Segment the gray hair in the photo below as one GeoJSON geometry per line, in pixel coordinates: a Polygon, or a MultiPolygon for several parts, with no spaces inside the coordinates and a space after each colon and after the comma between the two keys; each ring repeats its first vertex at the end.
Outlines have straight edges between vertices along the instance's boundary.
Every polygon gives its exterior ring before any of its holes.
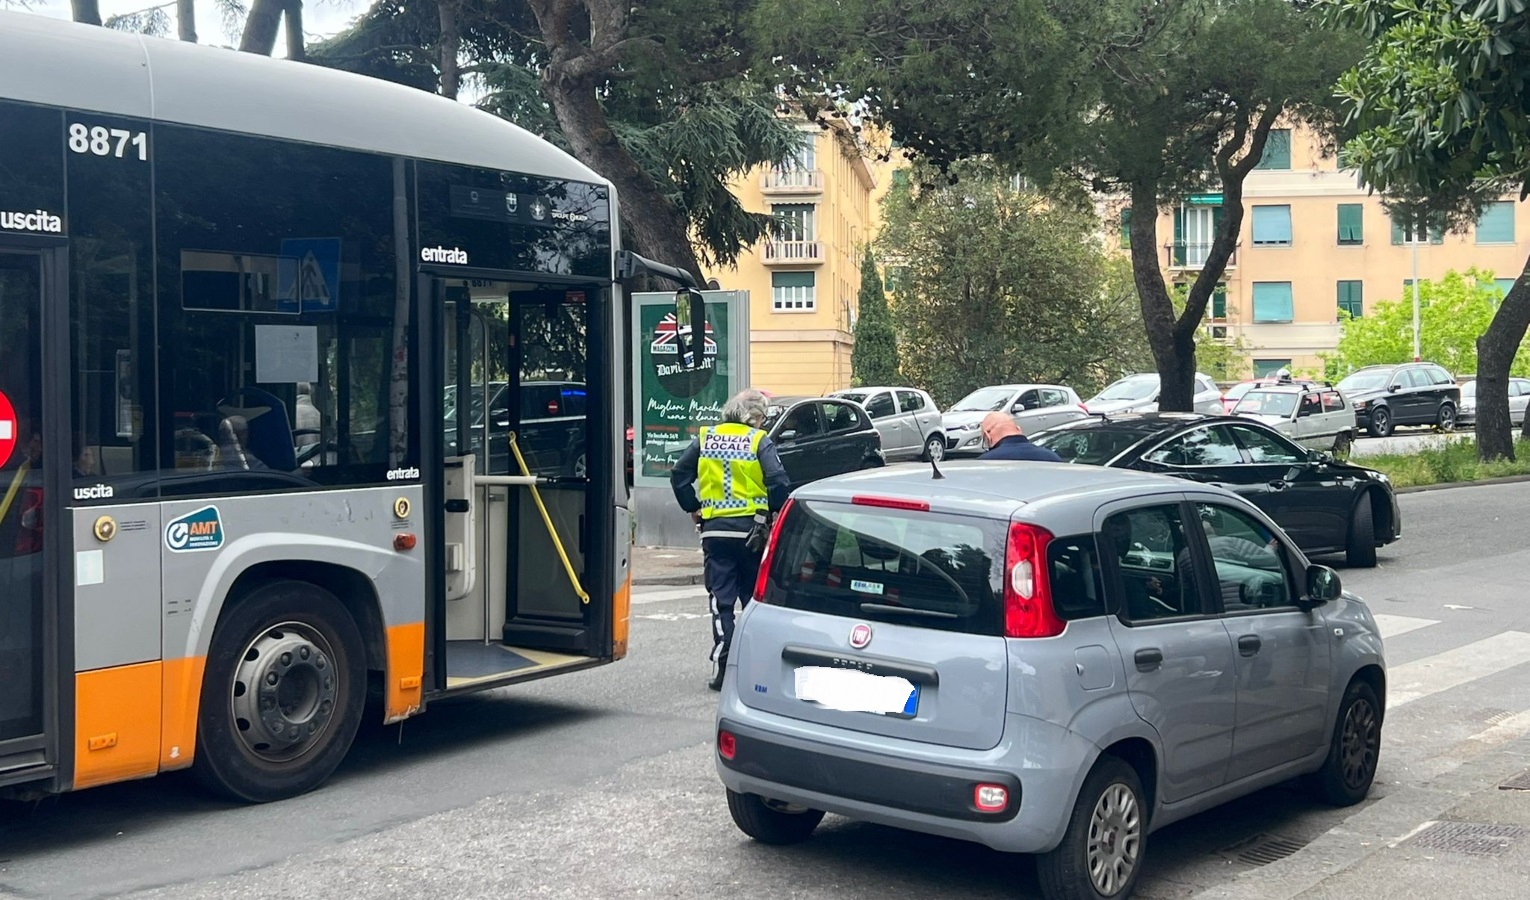
{"type": "Polygon", "coordinates": [[[760,391],[752,389],[744,389],[728,400],[721,410],[720,418],[724,422],[742,424],[757,428],[762,425],[767,415],[768,407],[768,400],[760,391]]]}

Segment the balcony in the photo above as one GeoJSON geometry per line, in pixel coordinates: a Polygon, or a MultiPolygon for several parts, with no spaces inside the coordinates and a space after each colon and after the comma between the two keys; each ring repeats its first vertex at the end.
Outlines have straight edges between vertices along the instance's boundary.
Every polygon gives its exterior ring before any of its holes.
{"type": "Polygon", "coordinates": [[[764,245],[763,259],[767,265],[817,265],[826,261],[822,242],[816,241],[784,240],[768,240],[764,245]]]}
{"type": "Polygon", "coordinates": [[[774,196],[819,194],[823,192],[824,176],[822,170],[812,169],[790,168],[792,169],[772,169],[763,174],[761,180],[761,189],[764,194],[774,196]]]}
{"type": "MultiPolygon", "coordinates": [[[[1170,272],[1188,272],[1201,270],[1210,254],[1212,243],[1179,241],[1165,244],[1165,265],[1170,272]]],[[[1238,264],[1238,246],[1235,245],[1226,265],[1226,269],[1236,269],[1238,264]]]]}

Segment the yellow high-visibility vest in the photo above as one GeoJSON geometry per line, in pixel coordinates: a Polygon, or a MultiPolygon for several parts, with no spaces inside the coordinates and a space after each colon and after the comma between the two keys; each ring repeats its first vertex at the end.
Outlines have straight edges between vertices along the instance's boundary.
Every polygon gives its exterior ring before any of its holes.
{"type": "Polygon", "coordinates": [[[701,429],[699,436],[698,496],[702,504],[701,516],[705,519],[750,515],[768,509],[768,493],[758,451],[766,432],[741,424],[724,423],[717,426],[701,429]]]}

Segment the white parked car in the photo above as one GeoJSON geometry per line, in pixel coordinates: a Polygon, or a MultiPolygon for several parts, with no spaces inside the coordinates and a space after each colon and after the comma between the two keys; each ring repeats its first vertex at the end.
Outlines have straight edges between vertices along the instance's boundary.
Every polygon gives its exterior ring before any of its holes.
{"type": "MultiPolygon", "coordinates": [[[[1084,404],[1089,413],[1133,413],[1158,411],[1158,400],[1160,393],[1160,379],[1157,373],[1142,373],[1127,376],[1113,383],[1084,404]]],[[[1194,412],[1209,414],[1223,414],[1222,395],[1214,380],[1207,375],[1198,372],[1195,376],[1194,412]]]]}
{"type": "Polygon", "coordinates": [[[1052,384],[1011,384],[980,388],[953,404],[943,416],[947,455],[970,455],[983,452],[980,422],[990,412],[1008,410],[1026,435],[1087,416],[1078,396],[1070,387],[1052,384]]]}
{"type": "Polygon", "coordinates": [[[866,410],[882,439],[882,450],[887,461],[917,460],[938,461],[944,458],[946,449],[941,412],[929,394],[921,390],[903,387],[865,387],[832,392],[829,396],[847,399],[859,404],[866,410]]]}
{"type": "Polygon", "coordinates": [[[1348,458],[1358,430],[1355,411],[1338,390],[1330,386],[1297,382],[1256,387],[1243,394],[1231,411],[1232,415],[1255,418],[1307,448],[1332,452],[1340,461],[1348,458]]]}

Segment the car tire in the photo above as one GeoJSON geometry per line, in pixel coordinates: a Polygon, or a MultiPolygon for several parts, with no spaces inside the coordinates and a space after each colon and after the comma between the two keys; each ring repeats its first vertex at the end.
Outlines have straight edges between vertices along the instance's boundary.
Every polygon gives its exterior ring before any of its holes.
{"type": "Polygon", "coordinates": [[[1062,841],[1056,849],[1037,858],[1037,868],[1043,896],[1049,900],[1100,900],[1129,897],[1142,871],[1146,846],[1149,804],[1136,771],[1121,758],[1106,755],[1100,758],[1081,787],[1062,841]]]}
{"type": "Polygon", "coordinates": [[[1378,697],[1370,684],[1356,679],[1349,684],[1339,709],[1327,757],[1322,768],[1310,778],[1309,787],[1318,799],[1334,806],[1343,807],[1356,805],[1367,797],[1374,779],[1379,759],[1383,713],[1378,697]]]}
{"type": "Polygon", "coordinates": [[[1346,566],[1357,568],[1368,568],[1375,567],[1377,563],[1374,518],[1371,497],[1367,494],[1362,494],[1352,513],[1346,552],[1346,566]]]}
{"type": "Polygon", "coordinates": [[[944,436],[938,433],[934,433],[927,437],[922,462],[942,462],[945,458],[946,446],[944,436]]]}
{"type": "Polygon", "coordinates": [[[1456,423],[1456,407],[1452,404],[1448,402],[1441,404],[1438,412],[1436,425],[1439,432],[1444,433],[1449,433],[1454,431],[1456,423]]]}
{"type": "Polygon", "coordinates": [[[1389,408],[1385,406],[1378,406],[1372,410],[1368,430],[1373,437],[1384,438],[1390,436],[1393,430],[1393,423],[1389,408]]]}
{"type": "Polygon", "coordinates": [[[804,808],[799,809],[752,794],[738,793],[726,788],[729,812],[736,826],[748,836],[763,843],[773,845],[787,845],[799,843],[809,838],[825,815],[824,811],[804,808]]]}
{"type": "Polygon", "coordinates": [[[1354,440],[1354,435],[1348,432],[1343,432],[1336,438],[1334,447],[1332,451],[1332,456],[1337,460],[1341,462],[1346,462],[1350,457],[1352,452],[1354,440]]]}
{"type": "Polygon", "coordinates": [[[244,802],[263,803],[297,796],[317,788],[331,775],[349,750],[362,718],[367,689],[365,643],[350,613],[331,592],[304,581],[282,580],[262,583],[227,607],[216,625],[208,655],[199,704],[193,774],[210,791],[244,802]]]}

